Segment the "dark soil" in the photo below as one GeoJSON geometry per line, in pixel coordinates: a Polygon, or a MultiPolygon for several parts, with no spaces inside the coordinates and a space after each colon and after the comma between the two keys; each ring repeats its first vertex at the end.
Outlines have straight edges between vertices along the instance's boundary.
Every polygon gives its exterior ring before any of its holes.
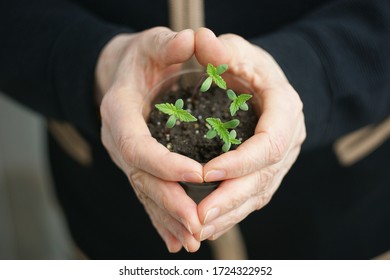
{"type": "MultiPolygon", "coordinates": [[[[179,98],[184,99],[184,108],[191,112],[199,121],[188,123],[177,123],[171,130],[165,127],[168,116],[162,113],[155,108],[151,112],[148,122],[148,126],[152,135],[159,142],[172,151],[189,157],[201,163],[205,163],[223,153],[222,150],[223,142],[217,137],[210,140],[204,137],[208,130],[208,125],[205,119],[209,117],[219,118],[224,122],[236,118],[240,120],[240,125],[235,129],[237,133],[237,138],[243,142],[253,135],[258,119],[250,103],[248,112],[238,111],[234,117],[231,117],[229,110],[230,102],[224,90],[215,87],[205,93],[197,93],[192,102],[192,89],[185,89],[169,92],[165,95],[157,103],[174,103],[179,98]]],[[[236,145],[232,145],[231,150],[236,148],[236,145]]]]}

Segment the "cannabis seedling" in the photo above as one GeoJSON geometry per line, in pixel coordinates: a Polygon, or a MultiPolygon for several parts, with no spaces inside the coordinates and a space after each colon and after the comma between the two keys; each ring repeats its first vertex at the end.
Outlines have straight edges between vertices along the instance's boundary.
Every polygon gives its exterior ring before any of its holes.
{"type": "Polygon", "coordinates": [[[218,118],[207,118],[206,120],[207,122],[210,126],[209,130],[206,135],[207,140],[208,139],[212,139],[218,135],[220,139],[224,142],[222,149],[225,153],[226,152],[230,150],[232,144],[238,145],[241,144],[241,140],[236,139],[236,132],[234,129],[235,128],[240,124],[239,120],[235,119],[231,120],[227,122],[223,122],[218,118]],[[233,129],[230,132],[229,133],[229,129],[233,129]]]}
{"type": "Polygon", "coordinates": [[[209,63],[207,66],[207,68],[206,72],[208,76],[202,84],[200,88],[200,92],[205,92],[210,89],[213,80],[215,84],[222,89],[226,90],[226,83],[222,77],[220,76],[228,69],[228,65],[226,64],[222,64],[216,67],[209,63]]]}
{"type": "MultiPolygon", "coordinates": [[[[207,118],[206,121],[210,126],[209,130],[206,135],[206,139],[212,139],[218,135],[220,139],[224,142],[222,149],[225,152],[229,151],[232,144],[238,145],[241,144],[241,140],[236,139],[237,134],[234,129],[239,125],[239,120],[235,119],[224,123],[219,119],[215,118],[207,118]],[[230,133],[228,129],[232,129],[230,133]]],[[[207,66],[207,73],[208,77],[202,84],[200,90],[202,92],[206,92],[211,86],[212,82],[222,89],[227,89],[226,83],[221,75],[228,70],[228,65],[224,64],[220,65],[216,67],[209,63],[207,66]]],[[[253,96],[249,94],[241,94],[237,96],[233,90],[229,89],[228,88],[227,93],[228,97],[232,102],[229,108],[231,116],[234,116],[239,109],[246,111],[249,109],[246,102],[253,96]]]]}
{"type": "Polygon", "coordinates": [[[156,104],[155,107],[160,111],[170,116],[168,120],[167,121],[166,125],[168,128],[172,128],[175,126],[177,119],[178,119],[183,122],[192,122],[197,120],[198,119],[191,114],[191,113],[186,110],[183,109],[184,105],[184,101],[182,99],[178,99],[175,103],[176,104],[168,103],[156,104]]]}
{"type": "Polygon", "coordinates": [[[252,98],[252,95],[248,94],[241,94],[237,96],[233,90],[229,89],[228,88],[227,93],[228,97],[232,102],[229,109],[230,109],[230,112],[231,116],[234,116],[239,109],[246,111],[249,109],[248,106],[247,101],[252,98]]]}
{"type": "MultiPolygon", "coordinates": [[[[219,118],[211,118],[205,118],[209,129],[206,135],[206,139],[212,139],[217,136],[224,142],[222,149],[225,152],[229,151],[232,144],[238,145],[241,144],[241,140],[236,139],[237,134],[234,129],[240,124],[239,120],[235,119],[226,122],[222,122],[219,118]]],[[[168,103],[156,104],[155,107],[162,112],[170,116],[166,124],[167,128],[172,128],[176,123],[177,119],[184,122],[192,122],[198,120],[190,113],[183,109],[184,103],[182,99],[178,99],[174,104],[168,103]]],[[[207,66],[206,74],[207,78],[202,83],[200,87],[200,92],[205,92],[209,90],[213,82],[220,88],[226,90],[227,86],[225,81],[221,75],[228,70],[228,64],[222,64],[216,67],[209,63],[207,66]]],[[[233,90],[229,89],[227,91],[227,96],[232,102],[229,108],[231,116],[234,116],[238,110],[248,111],[247,101],[253,96],[249,94],[239,94],[238,97],[233,90]]],[[[198,88],[200,83],[195,87],[198,88]]]]}

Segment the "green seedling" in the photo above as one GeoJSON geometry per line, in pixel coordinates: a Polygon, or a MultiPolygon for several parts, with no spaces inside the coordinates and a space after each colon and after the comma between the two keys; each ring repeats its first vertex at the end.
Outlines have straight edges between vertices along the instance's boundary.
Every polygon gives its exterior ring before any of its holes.
{"type": "Polygon", "coordinates": [[[233,90],[229,89],[228,88],[227,93],[228,97],[232,102],[229,109],[230,109],[230,112],[231,116],[234,116],[239,109],[246,111],[249,109],[248,105],[246,102],[252,98],[252,95],[248,94],[240,94],[237,96],[233,90]]]}
{"type": "Polygon", "coordinates": [[[207,118],[206,120],[207,122],[210,126],[209,130],[206,135],[207,140],[208,139],[212,139],[217,136],[224,142],[222,149],[225,153],[226,152],[230,150],[232,144],[238,145],[242,142],[236,139],[236,131],[233,129],[235,128],[240,124],[239,120],[235,119],[231,120],[227,122],[223,122],[218,118],[207,118]]]}
{"type": "Polygon", "coordinates": [[[182,99],[178,99],[175,103],[175,104],[168,103],[156,104],[155,107],[160,111],[170,116],[166,124],[167,129],[168,128],[172,128],[175,126],[177,119],[178,119],[183,122],[192,122],[197,120],[198,119],[191,114],[191,113],[186,110],[183,109],[184,105],[184,101],[182,99]]]}
{"type": "Polygon", "coordinates": [[[209,63],[207,66],[207,68],[206,72],[208,76],[202,84],[200,88],[200,92],[205,92],[210,89],[213,80],[215,84],[222,89],[226,89],[227,88],[226,83],[222,77],[220,76],[225,72],[226,72],[228,68],[228,64],[222,64],[216,67],[209,63]]]}
{"type": "MultiPolygon", "coordinates": [[[[217,136],[224,142],[222,149],[224,153],[230,150],[232,144],[237,145],[241,144],[240,140],[236,139],[237,135],[236,131],[233,129],[238,126],[240,122],[237,118],[223,123],[219,118],[214,118],[210,117],[205,119],[209,126],[209,130],[205,136],[208,139],[212,139],[217,136]]],[[[182,99],[178,99],[175,104],[167,103],[156,104],[155,107],[161,112],[170,116],[166,124],[166,128],[173,128],[175,125],[178,119],[183,122],[192,122],[198,120],[191,113],[183,109],[184,103],[182,99]]],[[[194,92],[200,87],[200,91],[204,92],[208,91],[213,83],[220,88],[226,90],[227,86],[225,80],[220,76],[228,70],[228,64],[222,64],[216,67],[209,63],[207,66],[206,73],[207,78],[201,83],[203,77],[194,90],[194,92]]],[[[248,106],[247,101],[253,96],[249,94],[241,94],[237,95],[232,89],[227,89],[227,96],[232,102],[229,107],[231,116],[234,116],[238,110],[248,111],[248,106]]]]}

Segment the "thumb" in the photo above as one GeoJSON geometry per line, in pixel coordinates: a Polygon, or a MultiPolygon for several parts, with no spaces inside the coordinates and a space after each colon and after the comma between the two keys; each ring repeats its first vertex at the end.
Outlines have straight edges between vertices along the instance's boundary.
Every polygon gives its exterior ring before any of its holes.
{"type": "Polygon", "coordinates": [[[205,28],[201,28],[195,32],[195,54],[197,59],[200,64],[205,65],[208,63],[213,63],[211,64],[217,65],[225,63],[230,65],[232,58],[232,53],[231,49],[229,45],[225,43],[225,41],[218,38],[216,36],[210,29],[205,28]]]}
{"type": "Polygon", "coordinates": [[[150,34],[145,34],[142,46],[141,50],[146,56],[150,56],[154,61],[162,66],[168,66],[170,65],[184,62],[191,58],[194,53],[194,34],[193,30],[188,29],[178,32],[174,32],[168,28],[164,27],[157,27],[144,31],[150,34]]]}

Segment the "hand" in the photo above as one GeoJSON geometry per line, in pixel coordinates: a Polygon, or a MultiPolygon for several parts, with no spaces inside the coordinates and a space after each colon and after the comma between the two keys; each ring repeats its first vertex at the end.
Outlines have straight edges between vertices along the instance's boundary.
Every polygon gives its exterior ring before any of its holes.
{"type": "Polygon", "coordinates": [[[302,104],[298,95],[288,81],[280,67],[267,52],[236,35],[223,35],[217,38],[210,30],[203,28],[195,33],[195,53],[199,62],[204,65],[210,63],[217,65],[224,63],[229,64],[229,71],[247,81],[253,90],[254,101],[260,114],[259,120],[253,136],[242,144],[235,150],[224,154],[208,162],[204,167],[204,181],[213,181],[224,180],[220,187],[202,201],[197,208],[200,219],[204,225],[201,231],[195,236],[201,241],[207,239],[216,239],[242,220],[252,212],[263,207],[268,203],[299,154],[301,145],[306,137],[302,104]]]}
{"type": "Polygon", "coordinates": [[[201,230],[201,226],[197,212],[197,206],[185,193],[182,187],[176,181],[203,182],[202,166],[193,160],[178,154],[172,153],[152,137],[146,124],[145,119],[150,109],[150,105],[148,93],[154,84],[169,74],[179,69],[181,63],[189,59],[194,54],[194,33],[190,30],[175,33],[166,28],[158,27],[140,33],[129,35],[118,35],[108,43],[100,55],[96,70],[96,84],[97,100],[101,105],[102,126],[101,131],[102,142],[113,160],[128,177],[135,192],[139,199],[143,204],[153,224],[165,242],[170,252],[177,252],[184,246],[187,251],[193,252],[199,249],[200,242],[194,238],[193,233],[201,230]]]}

